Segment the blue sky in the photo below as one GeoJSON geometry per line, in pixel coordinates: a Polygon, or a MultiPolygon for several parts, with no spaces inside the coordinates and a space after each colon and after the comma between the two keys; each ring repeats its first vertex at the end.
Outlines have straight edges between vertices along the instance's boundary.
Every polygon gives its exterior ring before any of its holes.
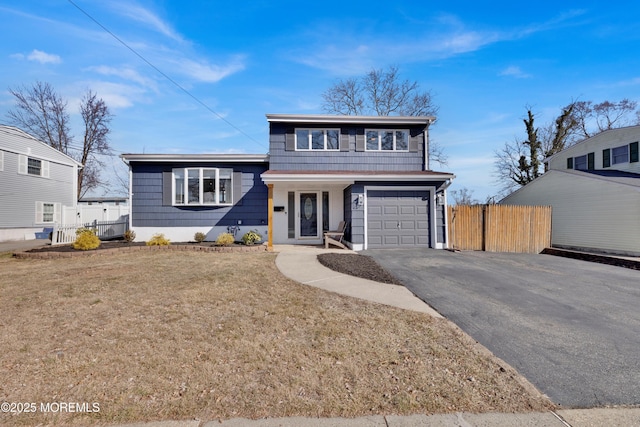
{"type": "Polygon", "coordinates": [[[88,88],[105,100],[113,112],[111,143],[117,153],[264,153],[268,151],[267,113],[323,114],[321,93],[338,80],[361,75],[372,69],[397,65],[402,78],[417,81],[422,89],[431,91],[439,108],[438,121],[429,134],[446,150],[450,163],[432,168],[457,174],[452,189],[469,188],[480,201],[499,192],[493,175],[494,153],[507,142],[524,136],[523,118],[530,105],[541,125],[554,119],[562,107],[574,100],[615,101],[625,98],[640,101],[640,4],[634,1],[604,2],[589,1],[489,2],[344,1],[304,2],[275,1],[226,2],[216,1],[100,1],[72,0],[75,4],[130,47],[126,47],[69,1],[25,0],[20,2],[0,0],[0,24],[4,36],[0,48],[0,122],[7,123],[6,113],[15,103],[7,89],[47,81],[67,100],[76,122],[79,99],[88,88]]]}

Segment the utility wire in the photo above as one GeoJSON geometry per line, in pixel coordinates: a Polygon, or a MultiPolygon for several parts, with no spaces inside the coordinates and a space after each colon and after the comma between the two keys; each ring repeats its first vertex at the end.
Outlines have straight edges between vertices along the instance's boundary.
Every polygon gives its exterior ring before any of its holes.
{"type": "Polygon", "coordinates": [[[235,125],[191,93],[152,63],[121,39],[92,16],[71,0],[66,0],[70,3],[91,20],[139,58],[188,96],[207,110],[251,140],[264,148],[266,146],[254,138],[235,125]]]}

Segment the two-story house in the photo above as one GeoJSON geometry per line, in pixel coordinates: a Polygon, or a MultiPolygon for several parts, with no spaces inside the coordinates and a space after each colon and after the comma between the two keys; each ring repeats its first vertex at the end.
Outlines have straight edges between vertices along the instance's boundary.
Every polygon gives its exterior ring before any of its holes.
{"type": "Polygon", "coordinates": [[[324,231],[335,229],[342,220],[346,223],[346,243],[355,250],[386,247],[419,246],[438,248],[447,248],[446,211],[446,190],[455,175],[429,170],[428,151],[428,129],[433,117],[379,117],[269,114],[269,155],[192,155],[126,154],[121,157],[131,168],[131,225],[139,239],[146,240],[156,233],[163,233],[173,241],[192,241],[195,232],[207,233],[207,240],[215,240],[220,233],[232,231],[238,238],[248,230],[258,230],[270,244],[322,244],[324,231]]]}
{"type": "Polygon", "coordinates": [[[416,246],[443,248],[447,247],[446,216],[446,189],[454,178],[454,174],[429,171],[428,146],[429,142],[428,131],[434,117],[290,115],[270,114],[266,116],[270,125],[269,170],[262,174],[262,178],[269,188],[269,196],[274,207],[271,224],[273,243],[297,243],[318,244],[322,242],[323,231],[335,229],[341,220],[347,222],[346,239],[354,250],[389,247],[416,246]]]}
{"type": "Polygon", "coordinates": [[[640,125],[604,131],[545,159],[546,172],[540,177],[503,199],[500,203],[512,205],[552,205],[552,245],[563,248],[640,256],[640,160],[639,155],[640,125]]]}
{"type": "Polygon", "coordinates": [[[15,127],[0,125],[0,241],[35,239],[37,233],[53,227],[55,223],[61,223],[64,208],[75,210],[77,202],[78,171],[82,164],[23,131],[15,127]]]}

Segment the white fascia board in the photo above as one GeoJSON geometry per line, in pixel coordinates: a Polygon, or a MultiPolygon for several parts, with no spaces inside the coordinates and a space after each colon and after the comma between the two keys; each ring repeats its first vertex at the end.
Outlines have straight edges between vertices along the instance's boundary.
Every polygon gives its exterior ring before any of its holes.
{"type": "Polygon", "coordinates": [[[181,155],[169,154],[123,154],[120,156],[127,165],[130,161],[151,162],[173,162],[192,163],[196,162],[239,163],[268,163],[270,157],[266,154],[185,154],[181,155]]]}
{"type": "Polygon", "coordinates": [[[280,175],[272,173],[260,175],[265,184],[281,182],[315,182],[338,183],[353,183],[356,181],[378,181],[391,182],[437,180],[449,180],[453,179],[452,175],[418,175],[414,174],[406,175],[391,174],[389,175],[381,174],[373,175],[365,174],[361,175],[353,174],[329,174],[325,175],[317,174],[284,174],[280,175]]]}
{"type": "Polygon", "coordinates": [[[294,123],[311,124],[359,124],[382,125],[428,125],[434,122],[436,118],[432,116],[349,116],[327,115],[306,115],[284,114],[266,114],[268,122],[294,123]]]}

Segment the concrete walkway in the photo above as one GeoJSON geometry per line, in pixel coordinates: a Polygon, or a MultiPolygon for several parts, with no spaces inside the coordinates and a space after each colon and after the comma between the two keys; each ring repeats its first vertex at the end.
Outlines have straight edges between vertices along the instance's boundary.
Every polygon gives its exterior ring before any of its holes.
{"type": "Polygon", "coordinates": [[[332,252],[346,252],[341,249],[325,249],[318,247],[286,245],[278,245],[273,248],[278,253],[276,264],[279,270],[286,276],[298,282],[333,292],[382,304],[425,313],[438,317],[443,317],[403,286],[385,284],[342,274],[329,269],[320,264],[317,259],[317,254],[332,252]]]}

